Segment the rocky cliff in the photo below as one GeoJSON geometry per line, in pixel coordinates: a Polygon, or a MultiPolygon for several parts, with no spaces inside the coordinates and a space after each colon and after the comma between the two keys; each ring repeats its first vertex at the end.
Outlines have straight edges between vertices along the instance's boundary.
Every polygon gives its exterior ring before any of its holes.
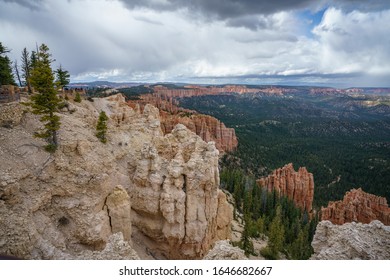
{"type": "Polygon", "coordinates": [[[232,151],[237,147],[238,141],[233,128],[228,128],[221,122],[217,119],[211,116],[200,114],[198,112],[178,107],[177,101],[170,96],[155,94],[149,94],[145,95],[142,95],[140,100],[128,102],[131,107],[136,108],[138,103],[141,112],[146,104],[151,104],[160,110],[161,120],[161,129],[166,134],[171,132],[178,123],[182,124],[202,138],[205,142],[214,141],[217,149],[222,153],[232,151]]]}
{"type": "Polygon", "coordinates": [[[375,220],[368,224],[354,223],[354,222],[341,225],[334,225],[329,221],[321,221],[317,226],[315,234],[312,242],[312,246],[314,250],[314,253],[310,259],[325,260],[344,260],[353,259],[390,260],[390,226],[385,226],[379,221],[375,220]]]}
{"type": "Polygon", "coordinates": [[[134,229],[148,239],[153,254],[171,258],[181,258],[185,259],[202,258],[216,240],[230,238],[231,211],[224,195],[219,188],[218,151],[212,142],[207,143],[182,125],[178,125],[165,136],[161,130],[158,109],[147,104],[142,112],[129,108],[121,94],[102,99],[94,99],[94,102],[70,103],[69,110],[64,109],[60,114],[62,124],[59,133],[59,149],[52,155],[43,150],[45,142],[32,136],[40,125],[37,116],[26,113],[11,127],[0,127],[0,152],[2,160],[0,164],[0,253],[31,259],[138,258],[131,248],[131,239],[134,229]],[[103,109],[109,115],[107,144],[100,143],[95,135],[98,115],[103,109]]]}
{"type": "Polygon", "coordinates": [[[272,86],[268,87],[248,87],[244,85],[236,85],[214,86],[209,86],[207,87],[195,85],[187,85],[183,87],[179,88],[170,88],[160,85],[153,87],[153,91],[156,95],[160,97],[171,98],[178,98],[199,96],[210,95],[214,95],[234,93],[243,94],[254,93],[258,93],[262,95],[269,96],[281,96],[285,94],[297,93],[297,89],[285,88],[280,88],[272,86]]]}
{"type": "Polygon", "coordinates": [[[162,120],[161,125],[164,133],[170,133],[175,126],[180,123],[185,125],[188,129],[194,132],[202,138],[205,142],[214,141],[217,149],[221,152],[225,152],[232,151],[237,147],[238,143],[235,133],[234,129],[228,128],[221,122],[217,119],[211,116],[196,113],[194,114],[188,114],[184,113],[175,115],[167,114],[162,113],[162,120]]]}
{"type": "Polygon", "coordinates": [[[295,202],[297,206],[309,212],[312,210],[312,205],[314,194],[314,183],[313,174],[308,172],[305,167],[301,167],[296,171],[295,171],[291,162],[283,167],[275,170],[269,176],[261,178],[256,181],[259,186],[264,187],[269,191],[275,190],[281,194],[287,196],[295,202]]]}
{"type": "Polygon", "coordinates": [[[390,209],[387,203],[386,198],[373,195],[365,192],[360,188],[358,189],[353,189],[346,193],[342,201],[331,201],[326,208],[321,208],[321,219],[330,221],[334,224],[340,225],[345,223],[354,222],[369,223],[374,220],[379,220],[386,225],[390,225],[390,209]]]}

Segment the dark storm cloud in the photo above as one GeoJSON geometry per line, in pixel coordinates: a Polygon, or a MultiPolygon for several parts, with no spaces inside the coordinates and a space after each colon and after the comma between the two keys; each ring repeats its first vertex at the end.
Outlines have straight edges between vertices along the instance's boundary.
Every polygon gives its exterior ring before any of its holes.
{"type": "Polygon", "coordinates": [[[165,1],[151,0],[121,0],[129,9],[138,8],[146,8],[158,10],[176,10],[186,8],[192,11],[201,11],[203,14],[215,16],[222,19],[237,17],[244,15],[265,14],[269,14],[284,10],[287,10],[301,8],[309,5],[314,1],[310,0],[282,0],[278,1],[260,0],[196,0],[192,1],[182,0],[169,0],[165,1]]]}
{"type": "Polygon", "coordinates": [[[284,78],[287,76],[292,79],[303,78],[317,78],[332,79],[338,78],[340,79],[362,77],[365,74],[361,72],[356,72],[354,73],[342,73],[328,74],[318,73],[296,74],[287,75],[281,74],[254,74],[240,75],[218,76],[210,76],[194,77],[191,78],[195,79],[202,79],[206,78],[211,79],[227,79],[225,80],[234,79],[241,79],[243,80],[248,79],[252,79],[256,78],[265,79],[265,78],[270,79],[284,78]]]}
{"type": "Polygon", "coordinates": [[[375,11],[385,9],[389,9],[390,7],[390,1],[388,0],[334,0],[330,1],[326,1],[330,4],[334,4],[332,5],[337,6],[344,8],[348,10],[352,10],[371,11],[375,11]]]}
{"type": "Polygon", "coordinates": [[[148,9],[158,11],[173,11],[182,10],[186,11],[192,16],[201,16],[213,20],[221,20],[226,21],[226,25],[232,27],[243,27],[253,31],[270,28],[272,27],[266,17],[275,13],[284,11],[285,12],[301,10],[308,10],[317,11],[332,6],[341,8],[347,11],[357,10],[364,11],[372,11],[390,8],[390,0],[320,0],[316,1],[310,0],[279,0],[275,1],[265,0],[118,0],[130,9],[148,9]],[[264,18],[258,18],[259,14],[264,18]]]}
{"type": "MultiPolygon", "coordinates": [[[[289,75],[275,74],[271,75],[257,74],[240,75],[222,76],[192,77],[192,80],[199,82],[197,83],[214,84],[216,80],[220,84],[251,84],[274,85],[289,85],[312,86],[314,85],[319,86],[341,87],[343,88],[355,86],[367,86],[372,85],[372,78],[361,72],[357,72],[353,73],[326,74],[318,73],[314,73],[289,75]]],[[[388,86],[388,83],[384,79],[376,79],[375,86],[388,86]]]]}
{"type": "Polygon", "coordinates": [[[0,0],[0,4],[2,2],[15,3],[21,6],[23,6],[33,10],[37,10],[41,8],[42,6],[43,0],[0,0]]]}
{"type": "MultiPolygon", "coordinates": [[[[171,10],[186,9],[199,12],[207,16],[213,16],[219,19],[225,19],[258,14],[266,15],[282,11],[288,11],[300,9],[320,9],[332,5],[342,7],[348,9],[356,9],[368,11],[390,8],[390,0],[384,0],[321,0],[317,1],[309,0],[280,0],[276,1],[264,0],[194,0],[190,1],[186,0],[121,0],[129,9],[140,8],[144,8],[156,10],[171,10]]],[[[252,28],[257,25],[253,21],[249,21],[247,26],[252,28]]]]}
{"type": "Polygon", "coordinates": [[[169,0],[64,0],[60,1],[50,0],[29,1],[25,0],[0,0],[0,29],[2,43],[11,49],[10,58],[19,60],[21,50],[25,47],[31,51],[42,42],[48,45],[56,61],[52,67],[57,67],[59,63],[71,73],[73,81],[109,80],[118,81],[190,81],[217,83],[221,81],[240,83],[301,83],[324,84],[328,83],[372,85],[387,85],[390,68],[389,34],[390,10],[375,10],[390,6],[390,1],[335,0],[303,1],[196,0],[191,1],[169,0]],[[312,24],[306,23],[316,14],[320,17],[312,24]]]}
{"type": "Polygon", "coordinates": [[[254,31],[260,29],[265,29],[271,27],[270,25],[271,25],[269,21],[268,21],[264,18],[259,18],[255,16],[243,16],[239,17],[230,19],[227,21],[227,25],[233,27],[245,27],[249,29],[254,31]]]}

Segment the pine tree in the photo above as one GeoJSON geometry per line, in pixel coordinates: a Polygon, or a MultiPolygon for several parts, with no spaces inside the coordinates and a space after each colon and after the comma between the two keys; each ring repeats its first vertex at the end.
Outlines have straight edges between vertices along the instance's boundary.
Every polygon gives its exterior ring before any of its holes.
{"type": "Polygon", "coordinates": [[[264,219],[263,217],[259,217],[256,222],[256,227],[257,231],[260,235],[264,233],[265,229],[264,219]]]}
{"type": "Polygon", "coordinates": [[[290,247],[290,254],[292,259],[303,260],[307,259],[311,256],[312,252],[312,248],[310,244],[308,233],[309,229],[307,228],[310,226],[306,226],[304,229],[300,230],[300,231],[296,239],[292,243],[290,247]]]}
{"type": "Polygon", "coordinates": [[[276,253],[282,250],[283,246],[284,238],[284,228],[281,219],[281,208],[279,205],[276,210],[276,215],[272,222],[271,221],[269,236],[270,248],[271,246],[272,251],[276,253]]]}
{"type": "Polygon", "coordinates": [[[96,136],[102,143],[106,143],[107,141],[106,135],[107,129],[107,123],[108,118],[105,112],[103,110],[101,113],[100,111],[98,122],[96,128],[97,131],[96,136]]]}
{"type": "Polygon", "coordinates": [[[246,256],[249,256],[250,254],[254,254],[254,249],[252,241],[250,239],[252,228],[251,230],[252,225],[251,220],[248,213],[244,217],[244,223],[245,221],[244,230],[242,233],[241,240],[241,250],[242,248],[245,252],[246,256]]]}
{"type": "Polygon", "coordinates": [[[30,59],[31,63],[31,69],[33,69],[36,65],[37,60],[38,62],[38,55],[37,53],[39,52],[33,51],[32,50],[30,59]]]}
{"type": "Polygon", "coordinates": [[[269,235],[268,233],[269,238],[268,245],[265,249],[261,251],[263,255],[268,258],[273,259],[278,259],[279,257],[279,252],[283,249],[284,241],[284,227],[281,220],[281,210],[282,210],[280,205],[278,205],[276,210],[276,214],[270,225],[269,230],[269,235]]]}
{"type": "Polygon", "coordinates": [[[12,64],[6,53],[10,52],[9,51],[6,47],[3,46],[1,42],[0,43],[0,85],[7,85],[11,84],[12,85],[16,85],[12,71],[12,64]]]}
{"type": "Polygon", "coordinates": [[[22,64],[21,69],[22,67],[22,77],[23,77],[25,81],[25,85],[28,87],[28,91],[31,95],[32,91],[30,79],[30,75],[32,68],[32,55],[31,58],[26,48],[24,48],[22,52],[22,56],[21,58],[22,64]]]}
{"type": "Polygon", "coordinates": [[[35,136],[39,138],[43,138],[47,140],[49,144],[45,147],[47,151],[54,152],[58,145],[57,132],[60,127],[60,117],[54,113],[56,113],[60,104],[60,101],[54,88],[54,76],[51,67],[52,60],[50,59],[51,55],[49,52],[49,48],[44,44],[42,44],[39,49],[34,66],[31,72],[31,83],[37,93],[31,96],[31,102],[27,104],[30,105],[34,114],[41,115],[40,121],[44,123],[44,128],[41,132],[36,132],[35,136]]]}
{"type": "Polygon", "coordinates": [[[61,89],[66,86],[70,83],[70,75],[68,71],[63,69],[61,64],[60,67],[55,71],[56,75],[56,82],[59,88],[61,88],[61,89]]]}
{"type": "Polygon", "coordinates": [[[77,92],[75,96],[74,101],[80,103],[81,101],[81,97],[79,92],[77,92]]]}

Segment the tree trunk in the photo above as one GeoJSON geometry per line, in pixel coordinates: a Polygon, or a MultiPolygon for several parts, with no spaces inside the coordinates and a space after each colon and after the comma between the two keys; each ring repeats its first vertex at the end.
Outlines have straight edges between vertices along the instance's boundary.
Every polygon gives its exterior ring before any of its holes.
{"type": "Polygon", "coordinates": [[[20,88],[22,85],[21,79],[20,78],[19,71],[17,63],[17,60],[15,60],[14,65],[15,72],[17,76],[19,83],[20,88]]]}
{"type": "Polygon", "coordinates": [[[57,131],[53,131],[52,134],[53,145],[54,144],[56,147],[58,144],[58,142],[57,131]]]}
{"type": "Polygon", "coordinates": [[[32,89],[31,84],[29,80],[27,80],[28,93],[31,94],[32,94],[32,89]]]}

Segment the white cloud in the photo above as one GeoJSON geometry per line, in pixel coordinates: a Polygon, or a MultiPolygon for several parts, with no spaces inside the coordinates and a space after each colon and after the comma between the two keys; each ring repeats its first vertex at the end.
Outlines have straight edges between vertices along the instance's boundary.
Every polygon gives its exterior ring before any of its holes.
{"type": "Polygon", "coordinates": [[[333,8],[329,8],[324,15],[322,21],[313,31],[318,37],[320,44],[320,71],[328,73],[349,73],[358,72],[370,74],[386,74],[390,75],[390,31],[388,27],[390,23],[390,10],[375,12],[367,12],[365,13],[357,11],[346,13],[341,10],[333,8]]]}
{"type": "MultiPolygon", "coordinates": [[[[12,59],[19,58],[23,48],[34,49],[36,43],[46,43],[50,48],[56,61],[54,65],[61,64],[71,72],[73,80],[107,79],[121,81],[189,81],[195,77],[218,81],[218,77],[225,78],[242,76],[243,81],[262,81],[267,74],[274,81],[281,81],[277,75],[283,79],[287,77],[304,76],[315,81],[330,81],[331,77],[322,74],[337,74],[360,73],[369,77],[390,75],[390,36],[388,27],[390,23],[390,10],[365,12],[354,11],[346,12],[332,7],[327,10],[320,24],[313,29],[314,37],[307,37],[305,29],[307,18],[299,18],[299,14],[291,11],[283,11],[266,15],[255,14],[241,15],[234,18],[211,19],[198,13],[194,16],[190,9],[156,10],[145,7],[141,9],[128,9],[119,1],[92,0],[74,1],[47,1],[41,10],[0,1],[0,18],[1,40],[4,45],[12,49],[12,59]]],[[[159,5],[169,2],[164,1],[155,2],[159,5]]]]}

